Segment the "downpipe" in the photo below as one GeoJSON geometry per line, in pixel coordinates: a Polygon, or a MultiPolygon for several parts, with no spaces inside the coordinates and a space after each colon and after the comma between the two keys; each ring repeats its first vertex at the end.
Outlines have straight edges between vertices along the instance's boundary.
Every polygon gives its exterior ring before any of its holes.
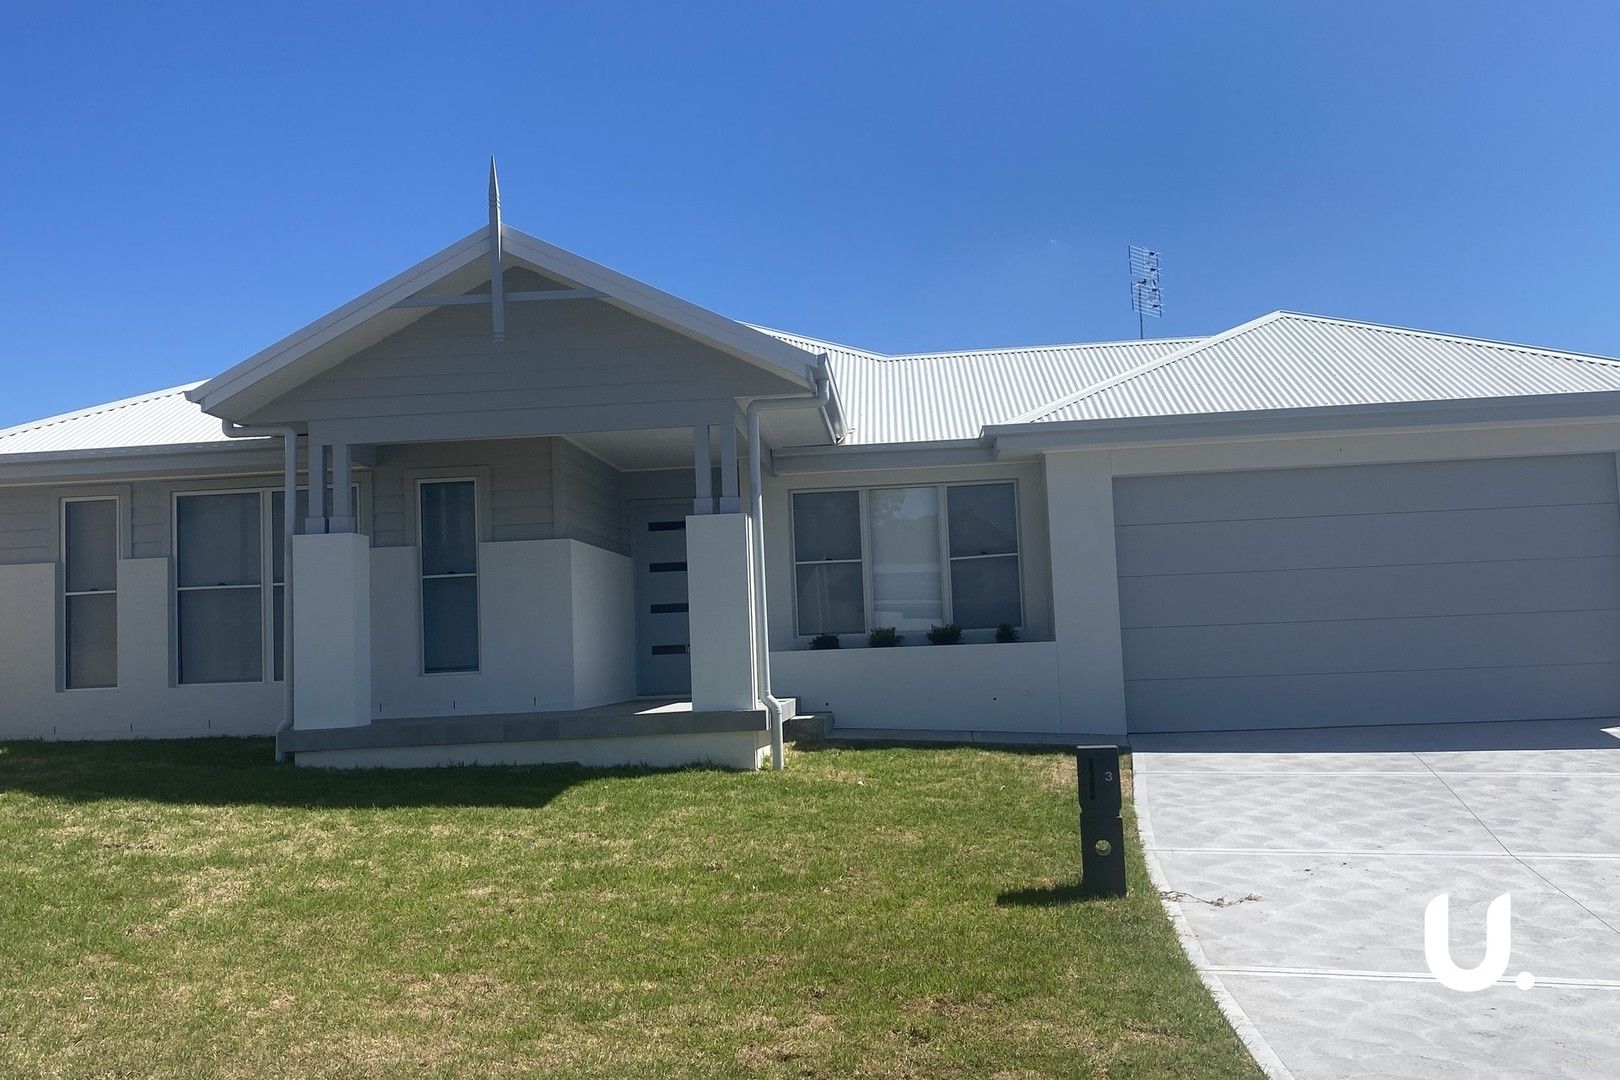
{"type": "MultiPolygon", "coordinates": [[[[240,426],[229,420],[222,420],[222,431],[228,438],[249,438],[280,437],[283,442],[284,457],[283,546],[283,622],[282,635],[284,704],[283,717],[276,731],[277,737],[293,727],[294,713],[293,584],[293,539],[296,534],[297,450],[298,433],[292,426],[260,427],[240,426]]],[[[287,755],[277,748],[274,759],[279,763],[285,761],[287,755]]]]}
{"type": "Polygon", "coordinates": [[[763,451],[760,435],[760,413],[767,411],[815,408],[826,409],[831,400],[831,381],[824,369],[816,378],[815,395],[786,398],[761,398],[751,401],[746,412],[750,486],[750,523],[753,571],[754,634],[756,685],[757,696],[766,709],[772,741],[772,768],[778,771],[783,770],[785,761],[784,728],[787,717],[785,703],[771,694],[770,662],[769,658],[763,517],[763,451]]]}

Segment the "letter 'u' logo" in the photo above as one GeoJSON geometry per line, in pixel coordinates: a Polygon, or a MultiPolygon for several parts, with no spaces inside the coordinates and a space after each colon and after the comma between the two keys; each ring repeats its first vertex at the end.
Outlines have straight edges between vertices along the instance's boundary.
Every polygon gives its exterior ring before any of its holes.
{"type": "MultiPolygon", "coordinates": [[[[1443,893],[1434,897],[1426,907],[1424,925],[1425,958],[1430,971],[1443,986],[1458,992],[1477,992],[1495,985],[1505,973],[1511,954],[1511,894],[1501,894],[1490,903],[1486,916],[1486,945],[1484,958],[1478,966],[1466,970],[1459,967],[1452,959],[1449,948],[1449,893],[1443,893]]],[[[1518,983],[1521,989],[1527,989],[1528,973],[1519,976],[1518,983]]]]}

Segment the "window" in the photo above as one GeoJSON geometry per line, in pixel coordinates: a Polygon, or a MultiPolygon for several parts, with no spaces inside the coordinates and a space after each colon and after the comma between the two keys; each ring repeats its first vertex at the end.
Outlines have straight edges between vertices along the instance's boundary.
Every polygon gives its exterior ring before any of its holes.
{"type": "Polygon", "coordinates": [[[445,481],[422,481],[419,485],[419,550],[421,565],[422,671],[429,674],[476,671],[479,665],[476,483],[470,479],[445,481]]]}
{"type": "Polygon", "coordinates": [[[64,614],[64,684],[67,689],[107,688],[117,685],[117,569],[119,545],[118,502],[116,498],[74,499],[63,503],[64,614]]]}
{"type": "Polygon", "coordinates": [[[264,667],[263,542],[260,492],[177,496],[175,513],[178,651],[178,678],[182,684],[261,681],[264,667]]]}
{"type": "Polygon", "coordinates": [[[799,634],[807,635],[826,633],[859,633],[865,628],[865,615],[860,504],[860,493],[856,491],[798,493],[793,496],[795,557],[799,634]]]}
{"type": "Polygon", "coordinates": [[[1012,484],[953,486],[947,489],[951,595],[954,621],[966,628],[994,627],[1004,623],[1019,625],[1022,620],[1020,597],[1015,495],[1012,484]]]}
{"type": "Polygon", "coordinates": [[[1022,623],[1016,495],[1012,482],[796,493],[792,499],[798,634],[859,633],[871,628],[892,626],[905,633],[952,621],[967,630],[1022,623]]]}

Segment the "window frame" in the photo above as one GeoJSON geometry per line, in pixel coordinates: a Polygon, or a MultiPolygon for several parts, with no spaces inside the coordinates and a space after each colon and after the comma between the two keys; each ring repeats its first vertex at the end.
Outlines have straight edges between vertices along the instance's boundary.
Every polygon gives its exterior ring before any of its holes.
{"type": "Polygon", "coordinates": [[[420,676],[433,678],[475,676],[481,674],[484,651],[482,628],[483,605],[481,556],[478,550],[484,540],[483,486],[476,474],[447,473],[443,475],[418,475],[413,477],[412,504],[417,562],[417,586],[416,590],[418,654],[417,672],[420,676]],[[469,576],[473,578],[476,624],[479,630],[475,666],[467,669],[429,671],[426,662],[426,628],[423,584],[429,580],[463,579],[469,576]],[[473,485],[473,536],[474,568],[471,574],[441,574],[429,575],[424,572],[422,489],[428,484],[469,483],[473,485]]]}
{"type": "MultiPolygon", "coordinates": [[[[954,561],[1013,557],[1018,560],[1018,599],[1020,619],[1015,628],[1021,631],[1025,628],[1028,616],[1025,575],[1026,569],[1022,496],[1019,479],[1009,477],[966,481],[901,482],[865,485],[835,485],[799,488],[789,491],[788,535],[792,566],[789,583],[792,594],[793,636],[803,644],[818,636],[801,630],[798,576],[799,565],[820,565],[824,563],[849,563],[857,560],[799,560],[795,512],[797,495],[855,491],[858,497],[862,593],[864,630],[836,635],[841,639],[864,637],[874,628],[873,570],[869,496],[874,491],[932,488],[936,490],[940,553],[939,567],[945,623],[955,622],[951,567],[954,561]],[[953,489],[981,486],[1011,486],[1013,495],[1014,549],[1009,553],[954,557],[950,554],[949,519],[949,492],[953,489]]],[[[964,636],[992,635],[995,628],[964,629],[964,636]]]]}
{"type": "Polygon", "coordinates": [[[69,654],[68,599],[75,596],[112,594],[114,598],[116,627],[117,595],[117,567],[124,557],[124,521],[122,496],[116,493],[63,496],[58,501],[58,554],[60,569],[58,596],[57,643],[58,690],[65,693],[118,690],[120,674],[115,635],[114,680],[109,686],[69,686],[70,659],[69,654]],[[114,506],[114,584],[112,590],[70,590],[68,583],[68,504],[85,502],[112,502],[114,506]]]}

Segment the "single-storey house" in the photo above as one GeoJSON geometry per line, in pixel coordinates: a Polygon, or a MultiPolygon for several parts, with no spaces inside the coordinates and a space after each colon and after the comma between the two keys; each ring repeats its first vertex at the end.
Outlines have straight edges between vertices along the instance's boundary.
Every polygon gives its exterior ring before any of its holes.
{"type": "Polygon", "coordinates": [[[1132,733],[1620,715],[1620,360],[1279,311],[1212,336],[892,356],[739,323],[505,226],[492,185],[490,223],[214,378],[0,430],[0,737],[61,739],[274,734],[278,753],[303,764],[416,766],[456,762],[714,763],[752,769],[779,755],[783,722],[796,713],[828,713],[835,736],[1126,741],[1132,733]],[[931,627],[959,627],[958,643],[931,644],[931,627]],[[893,648],[868,643],[887,627],[901,639],[893,648]]]}

